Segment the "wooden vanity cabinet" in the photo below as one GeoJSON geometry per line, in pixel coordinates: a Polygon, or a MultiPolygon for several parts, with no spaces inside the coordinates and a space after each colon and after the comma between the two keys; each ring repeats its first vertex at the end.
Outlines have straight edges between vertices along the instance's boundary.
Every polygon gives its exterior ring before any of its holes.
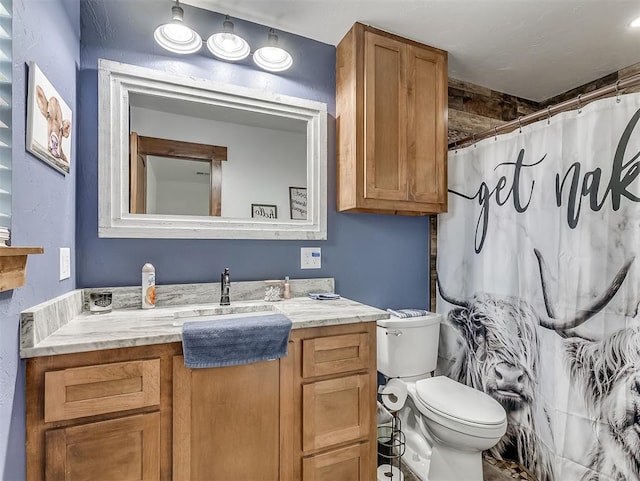
{"type": "Polygon", "coordinates": [[[172,358],[181,351],[181,343],[170,344],[41,357],[28,359],[26,365],[27,481],[78,481],[83,480],[154,481],[171,480],[171,413],[172,395],[171,380],[172,358]]]}
{"type": "Polygon", "coordinates": [[[184,366],[181,343],[144,346],[27,359],[27,481],[86,481],[90,480],[139,481],[230,481],[370,481],[375,475],[376,423],[376,367],[375,322],[292,330],[288,356],[278,360],[211,369],[189,369],[184,366]]]}
{"type": "Polygon", "coordinates": [[[376,412],[375,323],[366,323],[292,330],[286,358],[246,365],[207,369],[185,369],[182,356],[176,356],[173,365],[173,480],[240,481],[370,481],[375,472],[376,412]]]}
{"type": "Polygon", "coordinates": [[[323,327],[292,331],[295,361],[293,373],[294,413],[294,479],[308,481],[368,481],[375,478],[376,462],[376,342],[375,322],[323,327]]]}
{"type": "Polygon", "coordinates": [[[338,211],[390,213],[412,215],[422,215],[446,212],[447,206],[447,53],[442,51],[356,22],[337,47],[336,71],[337,149],[337,207],[338,211]]]}

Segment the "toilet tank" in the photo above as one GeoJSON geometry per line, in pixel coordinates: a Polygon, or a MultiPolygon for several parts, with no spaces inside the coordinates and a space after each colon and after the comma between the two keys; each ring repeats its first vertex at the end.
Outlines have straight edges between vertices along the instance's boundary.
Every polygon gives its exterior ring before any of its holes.
{"type": "Polygon", "coordinates": [[[422,375],[435,370],[437,362],[439,338],[439,331],[441,315],[432,313],[424,316],[408,318],[400,318],[394,317],[377,321],[377,370],[387,377],[406,377],[422,375]]]}

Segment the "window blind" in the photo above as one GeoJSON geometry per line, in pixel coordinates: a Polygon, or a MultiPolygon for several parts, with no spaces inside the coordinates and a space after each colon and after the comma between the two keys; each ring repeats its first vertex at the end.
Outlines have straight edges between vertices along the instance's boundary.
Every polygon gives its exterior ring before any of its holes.
{"type": "Polygon", "coordinates": [[[12,122],[11,116],[12,98],[12,6],[13,0],[0,0],[0,245],[7,245],[10,237],[11,219],[12,167],[11,144],[12,122]]]}

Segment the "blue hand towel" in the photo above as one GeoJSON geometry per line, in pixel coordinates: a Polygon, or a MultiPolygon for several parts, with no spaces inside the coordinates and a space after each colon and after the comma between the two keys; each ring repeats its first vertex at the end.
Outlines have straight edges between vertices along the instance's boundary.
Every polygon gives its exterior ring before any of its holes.
{"type": "Polygon", "coordinates": [[[281,314],[267,315],[185,322],[182,329],[184,362],[187,368],[204,368],[239,365],[279,358],[287,355],[288,341],[292,324],[289,318],[281,314]]]}

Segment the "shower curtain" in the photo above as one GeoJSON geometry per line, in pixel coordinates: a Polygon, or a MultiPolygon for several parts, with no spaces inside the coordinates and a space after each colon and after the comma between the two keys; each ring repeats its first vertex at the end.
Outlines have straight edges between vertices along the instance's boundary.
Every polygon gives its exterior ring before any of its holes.
{"type": "Polygon", "coordinates": [[[508,414],[508,431],[492,451],[494,455],[518,460],[541,481],[605,480],[610,481],[640,481],[640,146],[640,93],[596,101],[578,110],[567,112],[449,153],[449,212],[438,218],[438,289],[437,309],[444,317],[441,333],[439,371],[489,394],[501,403],[508,414]]]}

